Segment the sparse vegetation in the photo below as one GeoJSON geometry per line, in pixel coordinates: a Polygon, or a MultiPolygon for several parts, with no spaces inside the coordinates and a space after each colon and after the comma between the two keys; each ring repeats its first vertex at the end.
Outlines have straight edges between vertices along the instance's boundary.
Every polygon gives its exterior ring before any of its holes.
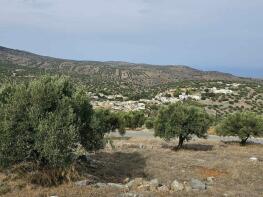
{"type": "Polygon", "coordinates": [[[194,196],[198,194],[187,187],[190,179],[196,177],[208,183],[208,177],[214,181],[201,195],[208,196],[219,196],[228,191],[235,196],[258,194],[262,193],[262,158],[261,153],[262,145],[258,144],[241,147],[229,141],[220,141],[220,137],[214,136],[215,141],[198,139],[207,137],[207,129],[210,135],[217,135],[228,136],[237,141],[239,136],[241,145],[245,145],[250,137],[263,137],[263,92],[262,81],[240,78],[219,73],[200,72],[184,66],[166,67],[113,62],[80,62],[48,58],[8,49],[0,48],[0,109],[0,195],[21,196],[49,196],[55,194],[59,196],[117,196],[121,190],[114,188],[101,188],[97,184],[117,183],[125,186],[125,190],[140,192],[145,189],[151,196],[156,194],[161,196],[174,195],[169,184],[176,178],[183,183],[184,190],[176,193],[183,196],[194,196]],[[142,176],[143,181],[135,190],[126,186],[126,181],[142,176]],[[163,182],[154,189],[143,184],[155,176],[163,182]],[[84,179],[84,185],[81,189],[71,182],[84,179]],[[154,138],[151,131],[143,132],[144,127],[155,130],[155,135],[164,139],[154,138]],[[96,108],[95,102],[106,102],[105,108],[96,108]],[[137,131],[129,131],[131,136],[123,136],[126,127],[137,131]],[[131,105],[123,111],[122,105],[124,100],[131,105]],[[168,185],[168,193],[159,190],[161,186],[168,185]],[[108,109],[116,101],[121,101],[114,108],[108,109]],[[118,131],[121,135],[110,134],[105,136],[106,133],[118,131]],[[183,150],[175,154],[169,149],[180,150],[183,146],[183,150]],[[59,76],[66,73],[69,77],[59,76]],[[193,138],[194,142],[185,143],[193,138]],[[35,189],[35,185],[43,186],[35,189]],[[190,98],[180,98],[182,95],[190,98]],[[251,155],[253,161],[249,164],[251,155]],[[107,147],[103,148],[108,141],[107,147]]]}

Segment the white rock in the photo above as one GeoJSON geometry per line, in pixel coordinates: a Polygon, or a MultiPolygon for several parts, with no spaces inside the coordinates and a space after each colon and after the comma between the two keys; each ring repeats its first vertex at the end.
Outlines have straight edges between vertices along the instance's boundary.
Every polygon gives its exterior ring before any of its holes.
{"type": "Polygon", "coordinates": [[[108,185],[105,183],[96,183],[95,186],[98,187],[106,187],[108,185]]]}
{"type": "Polygon", "coordinates": [[[252,161],[258,161],[258,158],[254,157],[253,157],[248,158],[252,161]]]}
{"type": "Polygon", "coordinates": [[[157,179],[152,179],[150,182],[150,186],[153,187],[157,188],[159,185],[159,180],[157,179]]]}
{"type": "Polygon", "coordinates": [[[206,188],[206,184],[197,179],[191,179],[190,186],[191,184],[192,189],[205,190],[206,188]]]}
{"type": "Polygon", "coordinates": [[[215,177],[207,177],[207,182],[209,185],[213,184],[215,177]]]}
{"type": "Polygon", "coordinates": [[[88,180],[81,180],[83,181],[79,181],[75,182],[75,185],[80,186],[84,186],[88,185],[88,180]]]}
{"type": "Polygon", "coordinates": [[[127,183],[131,180],[130,179],[128,176],[127,178],[125,178],[123,182],[126,183],[127,183]]]}
{"type": "Polygon", "coordinates": [[[182,191],[184,188],[183,184],[180,183],[176,180],[174,180],[171,185],[171,190],[176,191],[182,191]]]}
{"type": "Polygon", "coordinates": [[[169,192],[169,188],[165,185],[164,185],[160,187],[158,187],[158,191],[163,192],[169,192]]]}
{"type": "Polygon", "coordinates": [[[113,188],[120,189],[128,189],[128,186],[120,184],[114,183],[108,183],[107,185],[113,188]]]}
{"type": "Polygon", "coordinates": [[[125,185],[129,188],[132,188],[135,182],[136,181],[132,180],[130,181],[125,185]]]}

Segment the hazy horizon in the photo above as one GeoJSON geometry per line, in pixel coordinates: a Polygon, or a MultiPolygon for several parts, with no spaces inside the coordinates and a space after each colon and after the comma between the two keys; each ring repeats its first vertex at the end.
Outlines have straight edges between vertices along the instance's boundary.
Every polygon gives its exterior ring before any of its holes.
{"type": "Polygon", "coordinates": [[[124,61],[134,63],[143,63],[159,65],[186,65],[200,70],[225,72],[240,76],[263,78],[263,58],[262,54],[263,48],[263,26],[261,25],[263,17],[263,1],[257,0],[252,1],[232,0],[201,0],[197,1],[193,0],[184,1],[174,0],[157,1],[153,0],[114,0],[110,1],[102,0],[93,1],[87,0],[78,0],[74,1],[66,0],[0,0],[0,45],[5,47],[28,51],[34,53],[59,58],[78,60],[109,61],[124,61]]]}

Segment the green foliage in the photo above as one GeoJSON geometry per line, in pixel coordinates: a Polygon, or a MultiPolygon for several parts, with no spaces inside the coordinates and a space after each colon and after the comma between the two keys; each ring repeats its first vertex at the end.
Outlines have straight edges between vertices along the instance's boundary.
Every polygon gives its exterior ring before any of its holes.
{"type": "Polygon", "coordinates": [[[146,119],[148,120],[145,121],[145,125],[147,129],[150,129],[154,128],[154,118],[150,118],[152,117],[146,119]]]}
{"type": "Polygon", "coordinates": [[[96,110],[93,116],[91,123],[91,127],[97,132],[101,133],[105,133],[105,131],[110,132],[120,131],[119,132],[119,133],[124,134],[125,130],[124,128],[124,124],[122,120],[118,114],[110,111],[108,110],[98,109],[100,110],[96,110]]]}
{"type": "Polygon", "coordinates": [[[172,104],[166,107],[164,107],[160,110],[156,120],[155,127],[155,135],[165,139],[169,139],[179,137],[179,143],[177,149],[181,148],[185,140],[191,140],[191,135],[195,135],[199,137],[205,138],[207,135],[207,131],[211,123],[209,115],[202,108],[185,104],[178,103],[176,104],[172,104]]]}
{"type": "Polygon", "coordinates": [[[255,137],[262,136],[263,134],[263,120],[262,116],[260,116],[252,112],[237,112],[228,116],[217,126],[216,130],[219,135],[226,136],[237,136],[239,137],[241,141],[241,145],[245,145],[248,138],[252,136],[255,137]]]}
{"type": "Polygon", "coordinates": [[[36,162],[40,165],[45,165],[57,167],[65,166],[71,163],[73,154],[77,144],[81,144],[86,150],[92,150],[100,148],[103,140],[104,133],[109,131],[109,128],[103,129],[94,127],[96,116],[93,119],[93,109],[85,92],[81,89],[76,88],[67,77],[50,77],[46,76],[28,83],[3,85],[0,89],[0,104],[1,108],[0,121],[0,165],[9,165],[27,160],[36,162]]]}
{"type": "Polygon", "coordinates": [[[118,114],[121,120],[121,121],[125,127],[129,128],[134,129],[142,127],[145,121],[145,119],[144,112],[142,111],[132,111],[130,112],[119,112],[118,114]]]}

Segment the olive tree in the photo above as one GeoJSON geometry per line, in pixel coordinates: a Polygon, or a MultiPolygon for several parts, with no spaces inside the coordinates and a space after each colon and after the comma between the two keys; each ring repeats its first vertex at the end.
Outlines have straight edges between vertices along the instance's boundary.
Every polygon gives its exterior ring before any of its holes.
{"type": "Polygon", "coordinates": [[[173,150],[179,150],[182,146],[184,142],[190,140],[193,134],[200,138],[206,138],[208,129],[210,125],[211,121],[209,115],[205,111],[205,110],[199,107],[189,105],[181,103],[176,104],[171,104],[167,106],[161,108],[157,116],[155,124],[155,135],[168,140],[172,138],[179,138],[179,142],[177,146],[173,150]]]}
{"type": "Polygon", "coordinates": [[[226,136],[237,136],[241,139],[240,143],[241,145],[245,145],[250,136],[256,137],[261,136],[263,135],[263,118],[255,113],[251,112],[236,112],[236,113],[229,115],[225,118],[219,124],[216,128],[216,130],[219,135],[226,136]]]}
{"type": "Polygon", "coordinates": [[[103,138],[105,133],[118,127],[114,121],[105,114],[100,115],[100,124],[95,124],[96,120],[98,119],[93,110],[88,97],[83,88],[77,88],[68,77],[51,76],[45,76],[27,83],[15,84],[6,84],[0,87],[0,105],[1,109],[0,118],[0,165],[11,165],[18,162],[27,161],[33,161],[40,165],[58,167],[62,167],[72,163],[75,149],[80,143],[87,151],[101,148],[103,144],[103,138]],[[107,119],[107,127],[102,127],[102,118],[107,119]],[[113,127],[110,127],[112,123],[113,127]]]}

